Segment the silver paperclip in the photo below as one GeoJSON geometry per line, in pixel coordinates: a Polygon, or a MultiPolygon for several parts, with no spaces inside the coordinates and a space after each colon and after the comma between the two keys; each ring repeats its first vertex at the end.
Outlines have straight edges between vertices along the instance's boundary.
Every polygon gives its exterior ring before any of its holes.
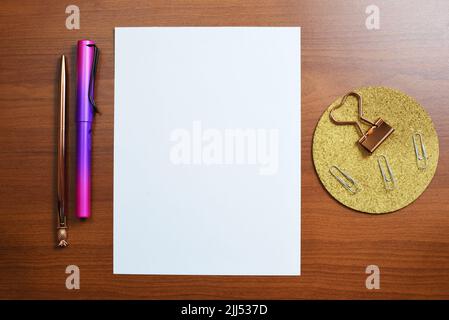
{"type": "Polygon", "coordinates": [[[391,190],[395,189],[396,185],[396,180],[394,176],[393,172],[385,155],[379,155],[377,159],[378,164],[380,169],[384,184],[386,190],[391,190]],[[386,169],[385,171],[384,167],[385,165],[386,169]],[[381,163],[384,162],[384,165],[381,163]],[[388,170],[388,175],[387,173],[388,170]]]}
{"type": "Polygon", "coordinates": [[[422,134],[417,132],[412,135],[417,165],[419,169],[425,169],[427,166],[427,160],[428,158],[422,134]],[[421,146],[418,146],[418,141],[416,140],[419,140],[419,145],[421,146]]]}
{"type": "Polygon", "coordinates": [[[346,190],[353,194],[357,193],[360,189],[358,183],[349,175],[343,171],[338,167],[334,165],[330,167],[329,171],[346,190]],[[331,170],[334,169],[336,170],[331,170]]]}

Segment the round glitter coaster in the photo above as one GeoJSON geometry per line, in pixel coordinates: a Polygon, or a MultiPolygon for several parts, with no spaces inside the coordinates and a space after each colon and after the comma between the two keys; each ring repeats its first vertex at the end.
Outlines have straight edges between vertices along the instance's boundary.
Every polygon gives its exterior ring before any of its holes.
{"type": "MultiPolygon", "coordinates": [[[[342,97],[337,98],[322,115],[315,129],[313,140],[313,158],[315,169],[323,185],[334,198],[344,205],[355,210],[372,214],[378,214],[396,211],[410,204],[422,194],[433,178],[438,164],[439,152],[438,137],[431,118],[419,103],[409,96],[399,91],[384,87],[368,87],[353,90],[362,96],[364,117],[373,122],[380,117],[396,130],[370,155],[358,142],[360,134],[354,125],[336,125],[330,120],[329,113],[332,108],[341,102],[342,97]],[[422,152],[420,136],[426,149],[422,152]],[[384,160],[388,162],[391,174],[384,160]]],[[[358,119],[357,98],[349,97],[344,104],[332,113],[338,121],[357,121],[365,132],[371,127],[358,119]]]]}

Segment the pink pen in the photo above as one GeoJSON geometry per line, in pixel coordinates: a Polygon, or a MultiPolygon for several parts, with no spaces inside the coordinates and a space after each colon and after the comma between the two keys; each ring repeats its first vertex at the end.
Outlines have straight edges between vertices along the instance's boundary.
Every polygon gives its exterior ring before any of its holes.
{"type": "Polygon", "coordinates": [[[76,207],[75,209],[77,218],[89,218],[91,215],[91,162],[92,140],[92,125],[94,114],[97,110],[93,97],[94,91],[94,85],[97,61],[98,61],[98,50],[94,41],[88,40],[78,40],[77,61],[77,101],[76,118],[77,140],[77,153],[76,190],[76,207]]]}

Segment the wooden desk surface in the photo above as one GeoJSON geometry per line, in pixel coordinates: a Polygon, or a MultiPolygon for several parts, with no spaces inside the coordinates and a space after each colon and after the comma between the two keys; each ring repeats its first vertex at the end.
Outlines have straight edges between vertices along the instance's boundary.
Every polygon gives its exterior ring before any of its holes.
{"type": "Polygon", "coordinates": [[[390,298],[449,298],[449,151],[449,1],[320,1],[268,0],[112,1],[73,1],[81,10],[81,30],[67,30],[65,24],[67,3],[59,1],[23,1],[3,0],[0,7],[0,298],[82,298],[233,299],[360,298],[367,299],[390,298]],[[114,65],[113,38],[115,26],[302,26],[302,277],[151,276],[116,276],[112,275],[114,65]],[[415,203],[396,213],[375,217],[351,211],[335,202],[322,187],[314,171],[311,156],[311,140],[315,125],[325,107],[338,96],[353,88],[369,85],[382,85],[399,89],[414,97],[427,109],[434,121],[440,140],[440,160],[436,175],[429,188],[415,203]],[[95,122],[93,148],[93,219],[82,223],[70,215],[70,247],[64,250],[55,249],[56,152],[58,93],[58,64],[60,53],[68,55],[70,80],[70,126],[69,130],[70,210],[73,214],[74,166],[75,47],[77,39],[94,38],[101,49],[96,99],[102,114],[95,122]],[[71,264],[79,265],[81,272],[81,290],[65,289],[65,267],[71,264]],[[365,289],[365,267],[371,264],[379,265],[381,273],[381,290],[365,289]],[[380,7],[380,30],[369,30],[365,27],[366,7],[373,3],[380,7]]]}

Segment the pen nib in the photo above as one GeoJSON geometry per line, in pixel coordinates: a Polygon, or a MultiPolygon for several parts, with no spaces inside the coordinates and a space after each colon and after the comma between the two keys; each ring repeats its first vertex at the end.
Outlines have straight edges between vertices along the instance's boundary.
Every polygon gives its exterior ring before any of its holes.
{"type": "Polygon", "coordinates": [[[67,237],[67,233],[66,228],[58,228],[57,232],[58,242],[58,247],[66,247],[68,246],[67,237]]]}
{"type": "Polygon", "coordinates": [[[58,247],[67,247],[68,246],[68,242],[64,240],[63,240],[59,242],[58,247]]]}

